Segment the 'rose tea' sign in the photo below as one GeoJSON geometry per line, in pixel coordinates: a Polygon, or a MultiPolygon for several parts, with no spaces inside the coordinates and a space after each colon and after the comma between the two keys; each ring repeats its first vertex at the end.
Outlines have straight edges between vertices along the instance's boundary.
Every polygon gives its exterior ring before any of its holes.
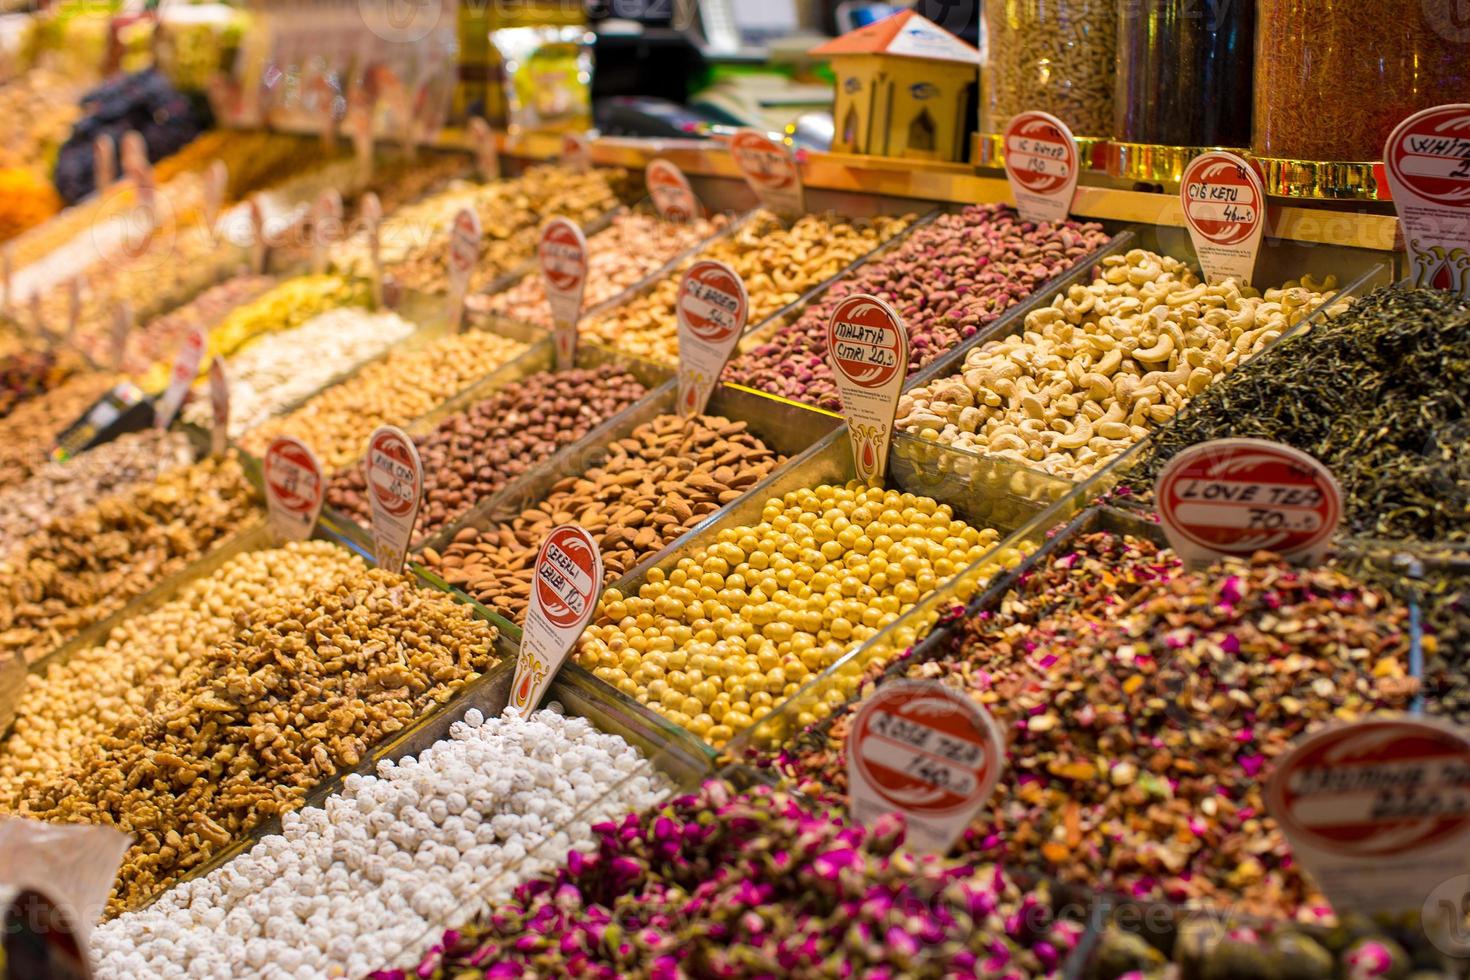
{"type": "Polygon", "coordinates": [[[423,468],[416,446],[402,429],[384,424],[370,436],[364,467],[370,502],[375,558],[379,566],[394,572],[402,571],[423,497],[423,468]]]}
{"type": "Polygon", "coordinates": [[[263,461],[263,475],[268,507],[268,523],[279,539],[286,540],[304,540],[310,537],[318,519],[323,502],[325,487],[321,466],[311,449],[295,437],[284,436],[274,439],[267,448],[263,461]]]}
{"type": "Polygon", "coordinates": [[[868,826],[884,814],[902,813],[907,825],[906,844],[919,851],[946,853],[991,795],[1005,763],[1004,743],[996,725],[982,707],[963,695],[934,682],[903,680],[886,684],[860,706],[852,721],[846,745],[850,798],[853,817],[868,826]]]}
{"type": "Polygon", "coordinates": [[[534,710],[539,704],[556,673],[592,618],[601,592],[604,570],[599,548],[594,538],[580,526],[569,524],[556,527],[544,539],[536,560],[530,602],[523,627],[521,647],[509,702],[524,714],[534,710]]]}
{"type": "Polygon", "coordinates": [[[1188,164],[1181,178],[1180,194],[1187,225],[1206,280],[1213,284],[1229,277],[1248,285],[1252,278],[1264,228],[1266,198],[1263,182],[1251,165],[1241,157],[1225,151],[1210,151],[1195,158],[1188,164]]]}
{"type": "Polygon", "coordinates": [[[585,237],[579,226],[564,217],[556,217],[547,221],[542,229],[538,250],[538,258],[545,291],[551,308],[557,369],[566,370],[574,365],[578,323],[581,315],[588,268],[588,251],[585,237]]]}
{"type": "Polygon", "coordinates": [[[1044,112],[1028,111],[1013,116],[1006,130],[1004,167],[1017,208],[1024,220],[1035,222],[1057,222],[1066,219],[1072,205],[1080,169],[1079,154],[1075,139],[1066,124],[1054,116],[1044,112]]]}
{"type": "Polygon", "coordinates": [[[898,402],[907,373],[909,346],[906,327],[897,313],[883,300],[868,294],[854,294],[843,299],[832,312],[827,329],[829,355],[849,427],[858,478],[872,483],[881,481],[885,473],[898,402]]]}
{"type": "Polygon", "coordinates": [[[1408,117],[1392,133],[1385,144],[1384,157],[1386,174],[1403,233],[1415,285],[1444,289],[1470,298],[1470,104],[1450,104],[1423,110],[1408,117]]]}
{"type": "Polygon", "coordinates": [[[679,344],[679,365],[677,411],[688,418],[703,413],[720,375],[745,329],[749,307],[747,292],[741,277],[725,263],[702,259],[691,266],[682,278],[676,302],[679,344]]]}

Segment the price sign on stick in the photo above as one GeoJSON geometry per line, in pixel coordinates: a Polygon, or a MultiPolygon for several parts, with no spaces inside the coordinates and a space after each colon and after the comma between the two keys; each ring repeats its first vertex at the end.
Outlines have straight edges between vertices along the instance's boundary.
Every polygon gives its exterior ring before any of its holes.
{"type": "Polygon", "coordinates": [[[230,401],[228,377],[223,357],[216,357],[212,361],[208,370],[208,382],[212,413],[211,440],[211,453],[218,456],[226,451],[228,440],[230,401]]]}
{"type": "Polygon", "coordinates": [[[645,177],[647,187],[660,216],[669,221],[683,223],[702,216],[703,210],[686,177],[676,165],[665,159],[654,159],[647,165],[645,177]]]}
{"type": "Polygon", "coordinates": [[[247,203],[247,210],[251,231],[251,242],[250,251],[252,272],[258,275],[265,271],[268,244],[264,213],[258,200],[252,197],[247,203]]]}
{"type": "Polygon", "coordinates": [[[561,159],[562,165],[574,172],[584,173],[592,169],[592,163],[590,146],[585,135],[577,133],[566,133],[563,137],[561,159]]]}
{"type": "Polygon", "coordinates": [[[212,230],[217,222],[227,190],[228,180],[228,166],[221,160],[215,160],[206,171],[204,187],[204,210],[207,223],[212,230]]]}
{"type": "Polygon", "coordinates": [[[558,217],[548,220],[543,226],[537,253],[545,290],[552,312],[557,369],[564,370],[573,366],[577,339],[577,325],[581,314],[588,267],[588,254],[586,241],[580,227],[565,218],[558,217]]]}
{"type": "Polygon", "coordinates": [[[334,188],[329,188],[321,192],[314,204],[312,214],[312,268],[317,275],[326,272],[329,246],[341,239],[343,231],[343,203],[340,192],[334,188]]]}
{"type": "Polygon", "coordinates": [[[452,330],[458,330],[463,320],[464,304],[472,275],[478,262],[481,239],[481,225],[474,209],[466,208],[459,211],[452,219],[448,241],[449,291],[449,305],[448,314],[452,330]]]}
{"type": "Polygon", "coordinates": [[[295,437],[283,436],[274,439],[268,447],[263,461],[264,481],[268,507],[268,523],[280,540],[305,540],[312,534],[322,507],[325,485],[320,464],[311,449],[295,437]]]}
{"type": "Polygon", "coordinates": [[[804,190],[799,168],[789,148],[785,145],[774,141],[755,129],[741,129],[735,133],[730,145],[732,157],[748,184],[764,206],[771,210],[789,217],[805,213],[804,190]]]}
{"type": "Polygon", "coordinates": [[[1191,238],[1207,281],[1214,284],[1230,277],[1244,284],[1251,282],[1264,228],[1266,196],[1262,179],[1248,162],[1235,154],[1224,151],[1210,151],[1191,160],[1181,177],[1180,196],[1191,238]]]}
{"type": "Polygon", "coordinates": [[[419,454],[412,440],[399,428],[386,425],[380,427],[371,435],[363,465],[369,490],[375,559],[380,567],[396,572],[402,571],[423,497],[423,469],[419,454]]]}
{"type": "Polygon", "coordinates": [[[123,172],[134,184],[140,205],[150,212],[154,211],[156,203],[156,184],[146,142],[141,134],[135,130],[130,130],[123,135],[121,158],[123,172]]]}
{"type": "Polygon", "coordinates": [[[1277,762],[1267,780],[1265,804],[1289,840],[1293,859],[1301,861],[1340,915],[1353,911],[1369,915],[1424,910],[1432,940],[1437,928],[1462,926],[1464,875],[1470,872],[1470,734],[1458,726],[1425,717],[1385,716],[1323,728],[1300,738],[1277,762]],[[1453,895],[1453,921],[1433,921],[1438,910],[1430,899],[1438,887],[1458,877],[1462,893],[1453,895]]]}
{"type": "Polygon", "coordinates": [[[843,299],[833,311],[826,328],[829,353],[849,430],[858,478],[871,483],[881,482],[886,472],[888,454],[898,402],[907,373],[909,346],[906,327],[897,313],[883,300],[868,294],[854,294],[843,299]]]}
{"type": "Polygon", "coordinates": [[[1411,269],[1411,279],[1418,286],[1445,289],[1470,298],[1470,104],[1450,104],[1423,110],[1408,117],[1392,133],[1385,144],[1384,157],[1386,174],[1402,229],[1411,269]]]}
{"type": "Polygon", "coordinates": [[[1035,222],[1059,222],[1066,218],[1072,205],[1080,169],[1080,159],[1075,139],[1066,124],[1054,116],[1044,112],[1026,111],[1013,116],[1005,132],[1005,171],[1018,210],[1024,220],[1035,222]]]}
{"type": "Polygon", "coordinates": [[[115,372],[122,372],[128,344],[134,321],[131,305],[126,299],[116,299],[112,304],[111,314],[110,365],[115,372]]]}
{"type": "Polygon", "coordinates": [[[703,413],[720,375],[745,329],[749,306],[746,288],[739,274],[721,261],[702,260],[693,264],[683,276],[676,299],[679,346],[679,364],[677,410],[681,416],[690,417],[703,413]]]}
{"type": "Polygon", "coordinates": [[[116,148],[112,137],[108,135],[99,135],[93,142],[94,181],[95,189],[99,195],[110,189],[116,179],[116,148]]]}
{"type": "Polygon", "coordinates": [[[558,670],[592,618],[601,592],[604,570],[599,548],[594,538],[584,529],[574,524],[557,526],[544,539],[536,560],[530,602],[523,627],[522,641],[509,703],[526,714],[537,707],[558,670]]]}
{"type": "Polygon", "coordinates": [[[373,116],[374,100],[363,84],[355,85],[350,93],[347,121],[358,169],[358,181],[364,185],[370,183],[373,175],[374,151],[374,125],[373,116]]]}
{"type": "Polygon", "coordinates": [[[1342,514],[1341,490],[1329,470],[1310,455],[1279,443],[1256,439],[1220,439],[1201,443],[1175,455],[1160,473],[1155,486],[1155,498],[1164,530],[1174,550],[1188,562],[1203,563],[1229,556],[1247,557],[1258,550],[1270,550],[1301,563],[1319,562],[1328,549],[1342,514]]]}
{"type": "Polygon", "coordinates": [[[381,255],[381,228],[383,215],[380,201],[375,192],[368,192],[363,195],[360,208],[360,215],[366,237],[370,264],[370,276],[374,306],[380,308],[383,302],[383,275],[381,255]]]}
{"type": "Polygon", "coordinates": [[[477,116],[470,120],[468,128],[474,152],[476,167],[482,181],[494,181],[500,177],[500,163],[495,136],[485,119],[477,116]]]}
{"type": "Polygon", "coordinates": [[[203,328],[195,327],[185,334],[175,359],[168,388],[155,407],[154,426],[159,429],[166,429],[173,421],[198,375],[207,347],[207,334],[203,328]]]}
{"type": "Polygon", "coordinates": [[[845,747],[852,816],[868,826],[884,814],[899,813],[907,819],[906,845],[921,851],[943,854],[948,850],[992,794],[1005,762],[1004,742],[990,714],[969,698],[934,682],[903,680],[887,684],[861,705],[853,719],[845,747]]]}

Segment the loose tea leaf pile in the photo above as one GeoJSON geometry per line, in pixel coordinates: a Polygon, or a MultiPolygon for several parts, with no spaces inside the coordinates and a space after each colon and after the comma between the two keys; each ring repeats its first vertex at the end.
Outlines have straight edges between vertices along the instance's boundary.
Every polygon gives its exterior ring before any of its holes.
{"type": "Polygon", "coordinates": [[[1150,492],[1158,473],[1174,454],[1199,442],[1229,436],[1271,439],[1307,451],[1331,468],[1344,492],[1344,528],[1357,535],[1431,541],[1470,542],[1470,417],[1465,379],[1470,376],[1470,305],[1443,291],[1389,287],[1374,291],[1343,314],[1283,343],[1198,394],[1171,422],[1158,431],[1148,455],[1123,480],[1135,491],[1150,492]]]}

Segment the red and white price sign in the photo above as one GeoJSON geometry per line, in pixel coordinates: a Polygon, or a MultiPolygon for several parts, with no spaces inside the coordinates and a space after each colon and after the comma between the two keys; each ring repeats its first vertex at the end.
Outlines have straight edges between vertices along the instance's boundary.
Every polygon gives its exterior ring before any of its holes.
{"type": "Polygon", "coordinates": [[[748,184],[766,208],[788,216],[799,215],[805,212],[804,191],[799,167],[788,146],[774,141],[759,131],[752,129],[741,129],[734,134],[730,146],[732,157],[748,184]]]}
{"type": "Polygon", "coordinates": [[[1339,914],[1418,911],[1439,884],[1470,871],[1470,733],[1435,718],[1386,716],[1329,726],[1300,738],[1275,765],[1267,781],[1266,806],[1289,840],[1293,858],[1301,861],[1339,914]]]}
{"type": "Polygon", "coordinates": [[[227,448],[229,433],[230,400],[228,376],[223,357],[216,357],[211,361],[207,374],[212,413],[211,440],[211,452],[215,455],[223,454],[227,448]]]}
{"type": "Polygon", "coordinates": [[[111,365],[113,370],[120,373],[123,368],[128,343],[134,324],[134,316],[130,302],[126,299],[117,299],[112,303],[111,356],[111,365]]]}
{"type": "Polygon", "coordinates": [[[375,559],[380,567],[396,572],[402,571],[423,497],[423,468],[417,448],[407,434],[395,426],[383,425],[370,436],[364,466],[370,501],[375,559]]]}
{"type": "Polygon", "coordinates": [[[1470,298],[1470,104],[1450,104],[1423,110],[1408,117],[1390,135],[1384,149],[1385,170],[1395,206],[1400,219],[1415,285],[1444,289],[1470,298]]]}
{"type": "Polygon", "coordinates": [[[703,215],[703,208],[695,195],[687,178],[677,166],[668,160],[654,159],[647,165],[645,176],[646,184],[658,212],[665,220],[684,223],[703,215]]]}
{"type": "Polygon", "coordinates": [[[207,224],[213,228],[221,212],[228,185],[228,169],[224,161],[215,159],[206,170],[204,181],[204,212],[207,224]]]}
{"type": "Polygon", "coordinates": [[[471,278],[479,259],[481,240],[481,225],[477,214],[472,208],[463,208],[455,215],[451,223],[448,239],[449,318],[452,330],[458,330],[463,320],[464,304],[471,278]]]}
{"type": "Polygon", "coordinates": [[[1329,470],[1311,455],[1282,444],[1260,439],[1232,438],[1203,442],[1179,453],[1161,470],[1155,485],[1155,500],[1166,535],[1177,553],[1188,562],[1203,563],[1229,556],[1247,557],[1260,549],[1274,551],[1291,560],[1306,563],[1319,562],[1326,552],[1342,515],[1341,489],[1329,470]]]}
{"type": "Polygon", "coordinates": [[[834,309],[827,326],[828,349],[849,430],[858,478],[871,483],[881,482],[885,474],[898,402],[907,373],[910,347],[906,327],[899,315],[884,301],[870,294],[854,294],[843,299],[834,309]]]}
{"type": "Polygon", "coordinates": [[[312,270],[318,275],[327,269],[329,247],[342,239],[344,232],[343,222],[344,206],[340,192],[334,188],[329,188],[321,192],[314,203],[312,211],[312,270]]]}
{"type": "Polygon", "coordinates": [[[901,813],[907,822],[906,844],[915,850],[942,854],[947,851],[991,796],[1005,763],[1005,747],[998,728],[985,710],[969,698],[934,682],[902,680],[886,684],[860,706],[851,724],[846,744],[851,815],[867,826],[885,814],[901,813]]]}
{"type": "Polygon", "coordinates": [[[264,212],[258,200],[252,196],[247,203],[247,210],[251,231],[251,240],[250,251],[252,271],[258,275],[264,273],[268,246],[264,212]]]}
{"type": "Polygon", "coordinates": [[[522,629],[522,639],[510,701],[523,715],[535,710],[560,667],[592,618],[601,592],[604,570],[599,547],[589,532],[574,523],[555,527],[543,541],[534,566],[535,574],[530,601],[522,629]]]}
{"type": "Polygon", "coordinates": [[[363,195],[360,206],[360,218],[367,241],[373,298],[375,307],[381,307],[383,301],[382,290],[383,278],[381,252],[381,228],[383,217],[381,202],[375,192],[368,192],[363,195]]]}
{"type": "Polygon", "coordinates": [[[1263,181],[1251,164],[1238,155],[1224,151],[1211,151],[1194,158],[1186,167],[1181,179],[1180,196],[1187,225],[1206,280],[1213,284],[1230,277],[1245,285],[1251,283],[1265,223],[1266,196],[1263,181]]]}
{"type": "Polygon", "coordinates": [[[576,224],[563,217],[553,217],[543,225],[538,250],[538,257],[545,291],[552,311],[554,343],[558,370],[565,370],[573,367],[577,338],[577,324],[581,315],[588,268],[588,251],[585,236],[576,224]]]}
{"type": "Polygon", "coordinates": [[[98,194],[105,193],[116,180],[116,149],[112,136],[103,134],[96,137],[93,142],[94,186],[98,194]]]}
{"type": "Polygon", "coordinates": [[[495,136],[485,119],[477,116],[469,120],[468,129],[476,163],[476,168],[482,181],[494,181],[500,177],[500,163],[495,136]]]}
{"type": "Polygon", "coordinates": [[[690,417],[703,413],[724,367],[744,332],[748,317],[749,303],[746,288],[740,276],[724,262],[701,260],[693,264],[682,277],[676,301],[679,347],[679,362],[677,410],[681,416],[690,417]]]}
{"type": "Polygon", "coordinates": [[[1006,128],[1004,167],[1017,208],[1024,220],[1035,222],[1059,222],[1066,218],[1071,208],[1080,171],[1080,158],[1076,142],[1068,126],[1052,114],[1028,110],[1013,117],[1006,128]]]}
{"type": "Polygon", "coordinates": [[[592,161],[589,141],[584,134],[574,133],[565,133],[562,140],[561,159],[562,165],[573,172],[584,173],[592,169],[592,161]]]}
{"type": "Polygon", "coordinates": [[[268,523],[281,540],[305,540],[312,534],[322,508],[325,486],[321,467],[314,453],[302,442],[294,437],[282,436],[273,440],[267,448],[263,462],[264,481],[268,507],[268,523]]]}
{"type": "Polygon", "coordinates": [[[199,374],[200,368],[207,349],[207,333],[202,327],[195,327],[186,333],[182,341],[171,372],[169,385],[155,407],[154,426],[159,429],[166,429],[172,423],[199,374]]]}
{"type": "Polygon", "coordinates": [[[141,134],[135,130],[128,130],[123,136],[121,152],[121,163],[123,172],[134,184],[140,205],[151,212],[154,208],[156,203],[156,184],[146,142],[141,134]]]}

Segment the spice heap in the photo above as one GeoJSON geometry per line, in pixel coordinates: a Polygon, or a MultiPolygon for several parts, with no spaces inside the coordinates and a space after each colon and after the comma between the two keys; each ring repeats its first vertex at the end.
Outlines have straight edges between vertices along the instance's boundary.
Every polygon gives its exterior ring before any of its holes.
{"type": "Polygon", "coordinates": [[[760,787],[736,794],[726,783],[710,782],[697,794],[596,827],[597,848],[569,853],[563,868],[519,886],[512,900],[469,926],[448,932],[414,970],[387,970],[371,975],[377,980],[570,976],[598,978],[701,976],[984,976],[1004,980],[1054,976],[1081,936],[1081,925],[1054,917],[1045,887],[1026,891],[995,868],[971,869],[935,856],[917,857],[896,849],[902,835],[895,824],[870,832],[810,809],[789,794],[760,787]]]}
{"type": "Polygon", "coordinates": [[[1183,262],[1137,248],[1102,260],[1101,276],[1088,286],[1076,285],[1026,317],[1024,330],[971,349],[957,372],[904,393],[894,425],[921,438],[1002,457],[1072,479],[1087,477],[1148,434],[1151,426],[1171,419],[1190,398],[1267,346],[1324,302],[1335,281],[1291,283],[1262,294],[1228,280],[1214,287],[1203,284],[1183,262]]]}
{"type": "Polygon", "coordinates": [[[123,915],[97,928],[92,941],[101,977],[133,977],[185,970],[193,976],[233,980],[243,971],[278,971],[289,976],[364,976],[376,966],[412,966],[430,929],[448,920],[461,921],[509,898],[512,884],[548,870],[568,850],[594,847],[592,824],[656,804],[669,790],[637,751],[617,736],[598,732],[588,721],[541,711],[524,720],[513,709],[495,719],[473,709],[451,727],[449,737],[414,757],[379,764],[377,776],[348,776],[343,791],[319,807],[285,814],[281,831],[202,879],[180,885],[147,909],[123,915]],[[483,894],[485,879],[504,868],[493,894],[483,894]]]}
{"type": "MultiPolygon", "coordinates": [[[[267,276],[241,274],[230,278],[201,292],[189,302],[153,319],[130,333],[125,350],[122,371],[131,375],[142,375],[159,362],[171,364],[186,333],[197,327],[211,328],[238,307],[246,306],[275,285],[275,280],[267,276]]],[[[100,363],[109,363],[111,356],[111,337],[103,338],[99,332],[79,336],[91,356],[100,363]]]]}
{"type": "MultiPolygon", "coordinates": [[[[540,464],[646,394],[646,388],[631,375],[610,365],[594,369],[575,369],[563,372],[540,372],[507,385],[463,411],[448,416],[427,433],[414,439],[424,470],[424,501],[412,540],[431,535],[527,471],[540,464]]],[[[332,480],[327,489],[327,503],[365,526],[371,521],[371,509],[363,467],[351,467],[332,480]]]]}
{"type": "MultiPolygon", "coordinates": [[[[912,215],[899,218],[881,216],[859,221],[832,215],[804,215],[788,229],[773,213],[759,210],[731,234],[701,251],[697,259],[724,261],[743,278],[749,301],[748,322],[752,327],[839,273],[902,231],[914,220],[912,215]]],[[[683,273],[683,267],[669,274],[643,294],[598,317],[588,318],[580,327],[582,337],[669,365],[678,362],[675,302],[683,273]]]]}
{"type": "Polygon", "coordinates": [[[25,537],[54,520],[72,516],[103,498],[151,483],[161,474],[191,462],[195,456],[187,434],[150,428],[140,432],[128,433],[65,462],[47,461],[23,482],[0,491],[0,556],[25,537]]]}
{"type": "MultiPolygon", "coordinates": [[[[578,661],[600,677],[719,748],[852,649],[867,641],[960,571],[991,554],[1001,535],[993,529],[978,530],[954,518],[951,508],[928,498],[854,483],[800,489],[766,502],[759,524],[722,529],[711,542],[669,568],[653,567],[635,597],[608,589],[577,653],[578,661]]],[[[841,704],[849,694],[850,677],[834,677],[829,704],[841,704]]],[[[1020,553],[995,554],[990,574],[1021,559],[1020,553]]]]}
{"type": "Polygon", "coordinates": [[[264,421],[245,437],[242,446],[259,457],[276,435],[296,436],[313,449],[325,471],[332,474],[360,458],[371,433],[382,424],[407,425],[494,370],[526,352],[527,345],[489,332],[444,335],[418,348],[393,351],[340,384],[323,391],[289,414],[264,421]]]}
{"type": "Polygon", "coordinates": [[[445,594],[417,588],[409,579],[377,569],[360,570],[292,601],[275,601],[242,618],[237,631],[182,671],[178,681],[145,710],[127,714],[114,730],[83,749],[75,766],[28,783],[20,795],[17,814],[47,821],[108,823],[137,837],[125,856],[107,911],[114,914],[148,899],[264,820],[301,806],[309,789],[358,763],[371,745],[399,730],[494,664],[495,629],[445,594]]]}
{"type": "MultiPolygon", "coordinates": [[[[614,581],[757,484],[784,459],[750,432],[746,423],[715,416],[700,416],[686,420],[674,415],[661,415],[611,445],[606,461],[578,476],[570,475],[559,481],[548,495],[512,519],[463,528],[441,552],[426,548],[422,557],[427,566],[480,601],[520,622],[529,603],[536,557],[543,538],[557,525],[575,521],[598,541],[607,582],[614,581]]],[[[644,686],[627,677],[615,681],[626,693],[637,694],[644,686]]]]}
{"type": "Polygon", "coordinates": [[[839,412],[842,404],[829,365],[826,333],[831,314],[840,300],[855,293],[871,293],[887,301],[903,317],[910,343],[909,374],[914,373],[997,319],[1003,312],[1107,242],[1108,237],[1096,223],[1033,224],[1021,221],[1013,209],[1003,205],[980,205],[942,216],[920,227],[888,253],[865,263],[851,275],[837,282],[795,320],[781,325],[762,343],[731,361],[721,379],[839,412]]]}
{"type": "MultiPolygon", "coordinates": [[[[1229,561],[1201,572],[1186,572],[1172,552],[1130,537],[1098,532],[1082,538],[1022,580],[988,613],[959,623],[933,659],[908,666],[908,677],[933,679],[967,693],[988,708],[1007,737],[1009,762],[991,803],[956,846],[973,859],[1033,870],[1090,889],[1113,888],[1147,899],[1208,900],[1263,915],[1288,917],[1320,901],[1287,855],[1285,839],[1263,808],[1264,774],[1295,737],[1324,723],[1408,707],[1417,687],[1409,675],[1405,609],[1336,570],[1297,570],[1264,553],[1251,562],[1229,561]]],[[[843,747],[852,712],[847,708],[828,725],[808,730],[777,762],[799,789],[829,800],[847,791],[843,747]]]]}
{"type": "Polygon", "coordinates": [[[118,381],[117,377],[98,372],[77,373],[50,390],[22,402],[3,420],[4,438],[0,440],[0,490],[23,482],[49,459],[57,437],[118,381]]]}
{"type": "MultiPolygon", "coordinates": [[[[263,337],[227,361],[230,398],[230,437],[236,438],[375,358],[414,332],[415,326],[392,312],[375,313],[356,306],[324,312],[298,327],[263,337]]],[[[211,424],[212,407],[206,399],[193,399],[185,409],[185,420],[204,426],[211,424]]]]}
{"type": "MultiPolygon", "coordinates": [[[[590,309],[611,300],[725,227],[727,220],[724,216],[681,223],[666,222],[655,216],[639,212],[618,214],[609,227],[588,238],[588,268],[583,308],[590,309]]],[[[552,325],[550,308],[540,274],[532,271],[509,289],[501,293],[471,297],[469,307],[472,312],[492,314],[550,329],[552,325]]]]}
{"type": "Polygon", "coordinates": [[[0,655],[24,654],[32,662],[81,631],[123,607],[127,602],[187,567],[258,515],[254,494],[236,456],[229,454],[170,470],[154,481],[102,500],[70,517],[54,520],[0,558],[0,655]]]}
{"type": "Polygon", "coordinates": [[[18,406],[57,387],[87,368],[85,360],[63,350],[48,349],[44,350],[24,350],[0,359],[0,419],[5,419],[18,406]]]}
{"type": "Polygon", "coordinates": [[[1449,382],[1470,377],[1470,305],[1442,290],[1384,287],[1355,302],[1346,312],[1286,341],[1267,357],[1254,360],[1189,403],[1176,419],[1156,433],[1145,458],[1123,478],[1136,492],[1149,492],[1162,466],[1176,453],[1198,442],[1229,436],[1262,438],[1282,442],[1310,453],[1329,467],[1344,491],[1344,526],[1354,534],[1381,538],[1470,542],[1470,404],[1463,385],[1449,382]]]}
{"type": "Polygon", "coordinates": [[[60,210],[62,202],[46,178],[23,167],[0,168],[0,243],[5,242],[40,224],[60,210]]]}

